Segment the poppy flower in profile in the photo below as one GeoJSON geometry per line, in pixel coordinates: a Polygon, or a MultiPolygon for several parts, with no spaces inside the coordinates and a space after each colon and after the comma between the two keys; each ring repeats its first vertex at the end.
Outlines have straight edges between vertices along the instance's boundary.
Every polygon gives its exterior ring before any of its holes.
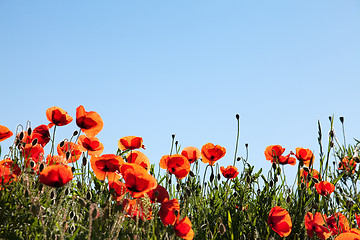
{"type": "Polygon", "coordinates": [[[189,146],[191,147],[186,147],[182,150],[181,155],[182,155],[187,158],[190,164],[194,162],[200,158],[201,157],[201,153],[200,150],[195,147],[193,147],[189,146]]]}
{"type": "Polygon", "coordinates": [[[335,213],[326,219],[326,223],[331,232],[333,236],[337,235],[340,233],[344,232],[348,232],[350,229],[350,227],[347,218],[341,213],[335,213]]]}
{"type": "Polygon", "coordinates": [[[116,173],[117,172],[119,171],[120,166],[124,164],[124,161],[122,157],[114,154],[103,154],[105,155],[97,156],[92,156],[90,160],[91,166],[95,174],[97,179],[104,181],[106,177],[107,176],[110,181],[113,181],[118,179],[119,178],[116,173]]]}
{"type": "Polygon", "coordinates": [[[173,226],[176,235],[181,238],[187,240],[192,240],[194,237],[194,233],[190,219],[187,217],[186,217],[182,219],[178,221],[178,220],[175,222],[174,227],[173,226]]]}
{"type": "Polygon", "coordinates": [[[231,165],[226,168],[226,169],[222,166],[221,165],[220,170],[223,176],[228,179],[232,179],[236,178],[239,173],[237,168],[235,166],[231,166],[231,165]]]}
{"type": "Polygon", "coordinates": [[[147,170],[149,170],[150,166],[150,162],[146,155],[143,153],[139,151],[134,150],[134,151],[129,152],[126,158],[128,163],[133,163],[137,164],[141,166],[147,170]]]}
{"type": "Polygon", "coordinates": [[[335,190],[335,186],[331,183],[327,181],[322,181],[320,182],[315,184],[315,187],[318,193],[319,194],[323,196],[329,195],[335,190]]]}
{"type": "Polygon", "coordinates": [[[127,214],[127,216],[133,218],[135,221],[137,218],[142,220],[143,221],[151,219],[152,213],[151,205],[150,204],[146,204],[143,199],[132,199],[134,200],[128,199],[124,199],[124,200],[122,203],[123,207],[127,214]]]}
{"type": "Polygon", "coordinates": [[[82,152],[79,148],[79,146],[75,143],[66,141],[62,141],[64,142],[58,144],[57,147],[57,151],[60,156],[66,156],[67,152],[70,152],[69,158],[67,160],[68,163],[71,163],[77,161],[80,157],[82,153],[82,152]]]}
{"type": "Polygon", "coordinates": [[[88,137],[84,135],[81,135],[78,140],[79,151],[80,150],[84,152],[88,151],[89,155],[92,156],[100,156],[104,149],[104,145],[100,142],[98,138],[94,137],[88,137]]]}
{"type": "Polygon", "coordinates": [[[122,175],[125,182],[126,187],[130,194],[133,198],[139,198],[151,190],[156,188],[157,186],[157,182],[155,178],[144,169],[144,168],[137,164],[131,163],[125,163],[121,165],[120,169],[121,175],[122,175]]]}
{"type": "Polygon", "coordinates": [[[66,157],[64,155],[58,156],[60,155],[53,155],[53,156],[49,154],[48,156],[47,154],[46,160],[46,164],[49,165],[61,164],[66,165],[67,163],[66,157]]]}
{"type": "Polygon", "coordinates": [[[35,139],[37,139],[37,143],[41,145],[43,148],[50,140],[50,134],[48,126],[43,124],[38,126],[32,131],[31,138],[31,142],[35,139]]]}
{"type": "Polygon", "coordinates": [[[339,164],[338,170],[341,170],[353,173],[355,173],[355,170],[357,162],[353,159],[349,159],[347,156],[343,158],[339,164]]]}
{"type": "Polygon", "coordinates": [[[152,203],[158,202],[159,203],[165,202],[164,201],[169,199],[169,194],[167,190],[162,186],[158,184],[156,188],[152,190],[151,190],[147,193],[152,203]]]}
{"type": "Polygon", "coordinates": [[[63,126],[68,124],[74,119],[69,115],[68,115],[66,111],[65,112],[62,108],[56,107],[52,107],[48,109],[47,108],[46,114],[47,118],[51,123],[48,125],[50,129],[53,125],[59,126],[63,126]]]}
{"type": "Polygon", "coordinates": [[[160,218],[164,225],[165,226],[170,225],[174,225],[180,210],[180,206],[178,201],[177,199],[174,199],[170,200],[166,200],[162,203],[160,208],[159,213],[160,218]]]}
{"type": "Polygon", "coordinates": [[[173,154],[175,155],[166,155],[161,158],[160,163],[160,167],[167,170],[170,174],[174,174],[178,179],[182,179],[186,177],[189,174],[190,170],[190,164],[186,157],[182,155],[178,154],[173,154]]]}
{"type": "Polygon", "coordinates": [[[222,158],[226,154],[226,150],[225,148],[220,146],[221,145],[215,145],[211,143],[206,143],[208,144],[203,145],[202,150],[201,148],[202,162],[207,163],[211,164],[209,165],[214,165],[216,161],[222,158]]]}
{"type": "Polygon", "coordinates": [[[21,170],[17,164],[13,162],[10,158],[6,158],[6,159],[0,161],[0,185],[5,185],[17,180],[17,175],[18,177],[21,173],[21,170]]]}
{"type": "Polygon", "coordinates": [[[128,137],[123,137],[119,139],[118,144],[119,149],[123,151],[128,150],[132,150],[141,148],[145,149],[145,147],[143,144],[143,140],[141,137],[131,136],[126,136],[128,137]]]}
{"type": "Polygon", "coordinates": [[[287,237],[291,232],[292,227],[292,223],[291,218],[287,210],[282,208],[278,206],[276,206],[271,209],[268,219],[268,224],[275,232],[279,234],[280,237],[287,237]]]}
{"type": "Polygon", "coordinates": [[[87,112],[81,104],[76,110],[76,123],[79,128],[89,137],[93,137],[99,133],[102,130],[103,126],[103,122],[99,114],[98,113],[93,111],[87,112]]]}
{"type": "Polygon", "coordinates": [[[50,165],[44,168],[42,172],[40,173],[39,178],[40,182],[48,186],[55,187],[62,187],[73,179],[73,175],[71,169],[71,167],[66,165],[56,164],[58,165],[50,165]]]}
{"type": "Polygon", "coordinates": [[[0,125],[0,142],[5,140],[9,138],[13,135],[12,131],[10,131],[7,127],[0,125]]]}
{"type": "Polygon", "coordinates": [[[303,148],[299,147],[301,148],[296,148],[296,155],[295,153],[296,158],[300,161],[305,165],[308,167],[309,167],[313,164],[314,160],[314,156],[311,150],[303,148]]]}
{"type": "Polygon", "coordinates": [[[127,189],[124,183],[120,181],[109,181],[109,190],[110,192],[112,188],[113,190],[113,196],[115,200],[119,202],[124,196],[127,191],[127,189]]]}
{"type": "Polygon", "coordinates": [[[325,225],[325,223],[324,219],[326,219],[326,215],[323,215],[317,211],[314,216],[311,212],[307,212],[304,219],[305,221],[305,227],[307,231],[307,235],[312,238],[315,234],[319,239],[326,239],[330,237],[331,233],[325,225]]]}
{"type": "Polygon", "coordinates": [[[290,154],[283,156],[282,155],[285,150],[285,148],[283,148],[279,145],[271,145],[266,148],[264,152],[266,160],[270,160],[272,164],[274,162],[284,165],[286,164],[295,165],[296,163],[296,159],[292,157],[290,157],[290,154]]]}

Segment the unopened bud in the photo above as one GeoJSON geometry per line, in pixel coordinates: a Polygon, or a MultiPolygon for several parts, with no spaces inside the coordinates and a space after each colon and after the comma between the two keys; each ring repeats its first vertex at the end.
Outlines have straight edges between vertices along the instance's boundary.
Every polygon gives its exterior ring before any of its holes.
{"type": "Polygon", "coordinates": [[[29,137],[32,133],[32,130],[30,126],[27,131],[29,137]]]}
{"type": "Polygon", "coordinates": [[[339,118],[341,123],[345,122],[344,121],[344,117],[342,116],[339,118]]]}
{"type": "Polygon", "coordinates": [[[236,119],[239,119],[240,115],[239,117],[239,114],[236,114],[236,119]]]}
{"type": "Polygon", "coordinates": [[[36,137],[32,142],[32,146],[34,146],[38,143],[38,139],[36,137]]]}
{"type": "Polygon", "coordinates": [[[78,135],[78,131],[76,129],[73,133],[73,137],[74,136],[78,135]]]}

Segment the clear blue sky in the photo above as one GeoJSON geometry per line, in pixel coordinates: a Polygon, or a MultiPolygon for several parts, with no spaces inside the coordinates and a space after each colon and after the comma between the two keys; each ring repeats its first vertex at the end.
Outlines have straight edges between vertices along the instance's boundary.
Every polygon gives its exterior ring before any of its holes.
{"type": "MultiPolygon", "coordinates": [[[[318,161],[317,120],[321,120],[325,135],[329,129],[328,115],[344,116],[349,143],[353,137],[360,138],[359,110],[360,68],[360,2],[356,0],[343,1],[331,0],[307,1],[294,0],[250,1],[199,1],[4,1],[0,2],[0,49],[1,113],[0,124],[15,130],[17,124],[30,120],[33,127],[47,122],[45,112],[48,107],[59,106],[75,117],[75,108],[82,104],[87,111],[98,111],[104,122],[104,129],[98,136],[105,146],[105,153],[116,153],[118,138],[130,135],[143,136],[146,148],[144,152],[152,163],[158,163],[162,155],[169,154],[171,136],[174,132],[182,147],[193,146],[200,148],[209,141],[227,148],[227,155],[218,163],[226,166],[232,163],[236,136],[236,113],[240,113],[241,123],[240,155],[244,155],[244,144],[249,143],[250,161],[257,169],[264,167],[266,171],[270,165],[264,158],[264,149],[269,145],[279,144],[286,148],[286,153],[298,147],[311,148],[318,161]]],[[[67,126],[59,128],[57,141],[69,136],[77,128],[74,122],[67,126]]],[[[8,147],[13,138],[0,143],[3,149],[8,147]]],[[[340,123],[336,121],[335,127],[340,136],[340,123]]],[[[292,175],[294,167],[286,168],[292,175]]]]}

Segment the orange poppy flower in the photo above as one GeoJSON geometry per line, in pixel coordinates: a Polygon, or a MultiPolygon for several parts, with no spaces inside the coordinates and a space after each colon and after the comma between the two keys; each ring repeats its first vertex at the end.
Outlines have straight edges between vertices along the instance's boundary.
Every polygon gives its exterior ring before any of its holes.
{"type": "Polygon", "coordinates": [[[190,171],[190,164],[186,157],[182,155],[178,154],[173,154],[175,155],[166,155],[161,158],[160,163],[160,167],[167,170],[170,174],[174,174],[178,179],[182,179],[186,177],[190,171]]]}
{"type": "Polygon", "coordinates": [[[292,223],[291,218],[287,210],[282,208],[278,206],[276,206],[271,209],[268,219],[268,224],[275,232],[279,234],[280,237],[287,237],[291,232],[292,227],[292,223]]]}
{"type": "Polygon", "coordinates": [[[220,170],[223,176],[228,179],[232,179],[236,178],[239,173],[237,168],[235,166],[231,166],[231,165],[226,168],[226,169],[222,166],[221,165],[220,170]]]}
{"type": "Polygon", "coordinates": [[[333,236],[337,235],[340,233],[344,232],[348,232],[350,229],[350,227],[347,218],[341,213],[335,213],[326,219],[326,223],[331,232],[333,236]]]}
{"type": "Polygon", "coordinates": [[[63,126],[68,124],[74,119],[69,115],[68,115],[66,111],[65,112],[62,108],[56,107],[52,107],[48,109],[47,108],[46,114],[47,118],[51,123],[49,124],[49,128],[50,128],[54,125],[59,126],[63,126]]]}
{"type": "Polygon", "coordinates": [[[132,197],[137,198],[139,198],[151,190],[156,188],[157,186],[157,182],[155,178],[147,172],[144,168],[137,164],[131,163],[125,163],[120,167],[120,171],[122,175],[125,182],[125,184],[132,197]]]}
{"type": "Polygon", "coordinates": [[[32,160],[36,163],[40,161],[43,157],[44,153],[44,149],[41,145],[37,144],[34,146],[30,143],[31,144],[26,144],[23,151],[23,155],[25,159],[26,163],[26,165],[27,167],[30,161],[31,160],[32,160]]]}
{"type": "Polygon", "coordinates": [[[311,212],[307,212],[304,219],[305,221],[305,227],[307,231],[307,235],[312,238],[315,234],[320,239],[326,239],[330,237],[331,235],[330,231],[328,229],[325,225],[325,223],[324,219],[326,219],[326,215],[324,215],[320,214],[322,213],[316,212],[314,216],[311,212]]]}
{"type": "Polygon", "coordinates": [[[175,213],[176,211],[179,215],[180,207],[179,203],[177,199],[173,199],[171,200],[166,200],[162,203],[160,208],[159,213],[160,218],[164,225],[165,226],[170,225],[174,225],[175,222],[177,218],[177,216],[175,213]]]}
{"type": "Polygon", "coordinates": [[[127,189],[124,183],[120,181],[109,181],[109,190],[110,192],[112,188],[114,192],[113,196],[115,200],[119,202],[124,196],[127,191],[127,189]]]}
{"type": "Polygon", "coordinates": [[[13,162],[10,158],[6,158],[6,159],[0,161],[0,185],[5,185],[17,180],[17,175],[18,177],[21,173],[21,170],[17,164],[13,162]]]}
{"type": "Polygon", "coordinates": [[[201,157],[201,153],[200,150],[195,147],[187,147],[182,150],[181,155],[182,155],[187,158],[190,164],[194,162],[200,158],[201,157]]]}
{"type": "Polygon", "coordinates": [[[89,137],[93,137],[99,133],[102,130],[103,126],[103,122],[99,114],[98,113],[93,111],[87,112],[81,104],[76,110],[76,123],[79,128],[89,137]]]}
{"type": "Polygon", "coordinates": [[[70,155],[68,159],[67,160],[68,163],[71,163],[77,161],[80,157],[82,153],[82,152],[77,144],[72,142],[64,141],[62,145],[63,146],[59,146],[62,144],[60,142],[57,146],[57,151],[60,156],[66,156],[66,152],[70,152],[70,155]]]}
{"type": "Polygon", "coordinates": [[[283,148],[279,145],[271,145],[266,148],[264,152],[266,159],[271,161],[271,163],[276,162],[283,165],[287,164],[294,165],[296,164],[296,159],[292,157],[290,157],[290,154],[283,156],[282,155],[285,150],[285,148],[283,148]]]}
{"type": "Polygon", "coordinates": [[[323,196],[329,195],[335,190],[335,186],[331,183],[327,181],[322,181],[320,182],[315,184],[315,187],[318,193],[319,194],[323,196]]]}
{"type": "Polygon", "coordinates": [[[125,150],[132,150],[136,149],[141,148],[145,149],[145,146],[143,144],[143,139],[140,137],[132,136],[128,136],[126,137],[120,138],[118,142],[118,146],[120,150],[124,151],[125,150]]]}
{"type": "Polygon", "coordinates": [[[308,167],[309,167],[313,164],[314,160],[314,156],[311,150],[302,148],[300,147],[301,148],[296,148],[296,153],[295,155],[298,160],[304,162],[302,163],[308,167]]]}
{"type": "Polygon", "coordinates": [[[179,221],[177,220],[174,225],[174,230],[176,235],[181,238],[187,240],[192,240],[194,237],[194,233],[190,219],[187,217],[186,217],[179,221]]]}
{"type": "Polygon", "coordinates": [[[135,200],[128,199],[124,199],[124,200],[122,203],[123,207],[127,214],[127,216],[132,218],[135,220],[138,218],[144,221],[147,220],[151,219],[152,213],[151,205],[147,204],[144,203],[142,199],[133,199],[135,200]]]}
{"type": "Polygon", "coordinates": [[[38,126],[32,131],[31,138],[31,142],[35,139],[37,139],[38,142],[37,143],[41,145],[43,148],[50,140],[50,134],[48,126],[43,124],[38,126]]]}
{"type": "Polygon", "coordinates": [[[9,138],[13,135],[12,131],[10,131],[7,127],[0,125],[0,142],[5,140],[9,138]]]}
{"type": "Polygon", "coordinates": [[[82,152],[88,151],[89,155],[92,156],[100,156],[104,149],[104,145],[100,142],[98,138],[94,137],[88,137],[84,135],[81,135],[78,140],[78,142],[79,150],[84,151],[82,152]]]}
{"type": "Polygon", "coordinates": [[[347,156],[343,158],[339,164],[339,165],[338,169],[340,170],[347,171],[353,173],[355,173],[356,165],[357,164],[355,160],[353,159],[349,159],[347,156]]]}
{"type": "Polygon", "coordinates": [[[150,162],[146,155],[143,153],[139,151],[134,150],[134,151],[129,152],[129,153],[126,158],[128,163],[134,163],[139,165],[143,167],[147,170],[149,170],[150,166],[150,162]]]}
{"type": "Polygon", "coordinates": [[[92,156],[90,160],[91,166],[95,174],[98,179],[104,181],[106,176],[107,176],[110,181],[113,181],[118,179],[119,178],[116,173],[117,172],[119,171],[120,166],[124,164],[124,161],[122,157],[114,154],[103,154],[105,155],[97,156],[92,156]]]}
{"type": "Polygon", "coordinates": [[[162,186],[158,184],[156,188],[152,190],[151,190],[147,193],[152,203],[158,202],[159,203],[165,202],[164,201],[169,199],[169,194],[167,190],[162,186]]]}
{"type": "Polygon", "coordinates": [[[70,166],[57,164],[58,165],[51,165],[44,168],[39,177],[40,182],[48,186],[55,187],[62,187],[73,179],[73,175],[70,166]]]}
{"type": "Polygon", "coordinates": [[[207,163],[211,164],[209,165],[214,165],[216,161],[222,158],[226,154],[226,150],[225,148],[220,146],[221,145],[215,145],[211,143],[206,143],[208,144],[203,145],[202,150],[201,148],[202,162],[207,163]]]}
{"type": "Polygon", "coordinates": [[[353,231],[349,232],[342,233],[335,238],[335,240],[360,240],[360,231],[357,229],[353,229],[351,230],[353,231]]]}

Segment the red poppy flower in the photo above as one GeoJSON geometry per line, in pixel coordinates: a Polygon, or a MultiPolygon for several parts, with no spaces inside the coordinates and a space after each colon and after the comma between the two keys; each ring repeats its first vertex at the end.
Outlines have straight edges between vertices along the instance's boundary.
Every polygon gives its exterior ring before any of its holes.
{"type": "Polygon", "coordinates": [[[215,145],[211,143],[206,143],[208,144],[203,145],[202,150],[201,148],[202,162],[207,163],[211,164],[209,165],[214,165],[216,161],[222,158],[226,154],[226,150],[225,148],[220,146],[221,145],[215,145]]]}
{"type": "Polygon", "coordinates": [[[147,193],[152,203],[156,202],[160,203],[164,202],[164,201],[169,199],[169,194],[167,190],[162,186],[158,184],[156,188],[152,190],[151,190],[147,193]]]}
{"type": "Polygon", "coordinates": [[[6,158],[6,159],[0,161],[0,185],[5,185],[17,180],[17,175],[18,177],[21,173],[21,170],[17,164],[13,162],[10,158],[6,158]]]}
{"type": "Polygon", "coordinates": [[[315,184],[315,187],[318,193],[319,194],[323,196],[329,195],[335,190],[335,186],[331,183],[327,181],[322,181],[320,182],[315,184]]]}
{"type": "Polygon", "coordinates": [[[170,174],[174,174],[178,179],[182,179],[186,177],[190,171],[190,164],[188,160],[183,155],[177,154],[173,154],[175,155],[166,155],[161,158],[160,163],[160,167],[167,170],[170,174]]]}
{"type": "Polygon", "coordinates": [[[38,142],[37,143],[41,145],[43,148],[50,140],[50,134],[48,126],[43,124],[44,125],[40,125],[33,130],[32,133],[31,138],[31,142],[35,139],[37,139],[38,142]]]}
{"type": "Polygon", "coordinates": [[[11,137],[13,134],[7,127],[0,125],[0,142],[5,140],[11,137]]]}
{"type": "Polygon", "coordinates": [[[109,181],[109,190],[110,192],[112,188],[114,192],[113,196],[116,201],[120,201],[124,196],[127,191],[127,189],[124,183],[120,181],[109,181]]]}
{"type": "Polygon", "coordinates": [[[176,220],[180,210],[180,206],[178,201],[177,199],[174,199],[170,200],[166,200],[162,203],[160,208],[159,213],[160,218],[164,225],[165,226],[174,224],[176,220]]]}
{"type": "Polygon", "coordinates": [[[57,164],[58,165],[50,165],[44,168],[39,177],[40,182],[48,186],[55,187],[61,187],[72,180],[73,179],[73,175],[70,166],[57,164]]]}
{"type": "Polygon", "coordinates": [[[190,219],[187,217],[186,217],[179,221],[177,221],[175,222],[174,227],[175,234],[179,237],[186,240],[192,240],[194,237],[194,233],[190,219]]]}
{"type": "Polygon", "coordinates": [[[49,165],[61,164],[66,165],[67,163],[67,161],[64,155],[60,156],[59,155],[55,155],[51,156],[50,153],[48,156],[47,154],[46,160],[46,164],[49,165]]]}
{"type": "Polygon", "coordinates": [[[301,148],[296,148],[296,153],[295,155],[298,160],[304,162],[302,163],[308,167],[309,167],[313,164],[314,160],[314,156],[311,150],[302,148],[300,147],[301,148]]]}
{"type": "Polygon", "coordinates": [[[68,124],[74,119],[69,115],[68,115],[66,111],[65,112],[62,108],[56,107],[52,107],[48,109],[47,109],[46,113],[47,119],[52,123],[48,125],[50,129],[53,125],[59,126],[63,126],[68,124]]]}
{"type": "Polygon", "coordinates": [[[313,213],[309,212],[305,215],[305,227],[307,231],[307,235],[310,237],[312,237],[316,234],[319,239],[326,239],[330,237],[331,235],[330,231],[328,229],[325,225],[325,223],[324,219],[326,219],[326,215],[320,215],[322,214],[318,212],[317,211],[313,217],[313,213]]]}
{"type": "Polygon", "coordinates": [[[291,233],[292,225],[291,218],[287,210],[282,208],[278,206],[276,206],[271,209],[268,219],[268,224],[275,232],[279,234],[280,237],[286,237],[291,233]]]}
{"type": "Polygon", "coordinates": [[[152,213],[151,205],[147,204],[146,205],[142,199],[136,199],[132,200],[128,199],[124,199],[124,200],[122,203],[123,207],[127,214],[127,216],[133,218],[135,221],[138,217],[138,219],[144,220],[143,221],[151,219],[152,213]]]}
{"type": "Polygon", "coordinates": [[[71,163],[77,161],[80,157],[82,153],[82,152],[77,144],[72,142],[64,141],[63,143],[59,143],[57,147],[57,151],[60,156],[66,156],[66,152],[70,152],[70,155],[68,159],[67,160],[68,163],[71,163]]]}
{"type": "Polygon", "coordinates": [[[105,155],[97,156],[92,156],[90,160],[91,166],[96,176],[99,180],[105,180],[106,175],[110,181],[113,181],[119,178],[116,174],[119,170],[120,166],[124,164],[124,161],[122,157],[114,154],[103,154],[105,155]]]}
{"type": "Polygon", "coordinates": [[[102,130],[103,126],[103,122],[99,114],[98,113],[93,111],[87,112],[81,104],[76,110],[76,122],[77,126],[81,128],[81,132],[82,131],[89,137],[93,137],[99,133],[102,130]]]}
{"type": "Polygon", "coordinates": [[[235,166],[231,166],[231,165],[226,168],[226,169],[222,166],[221,165],[220,170],[223,176],[228,179],[232,179],[236,178],[239,173],[237,168],[235,166]]]}
{"type": "Polygon", "coordinates": [[[187,147],[182,150],[181,155],[182,155],[187,158],[190,164],[194,162],[200,158],[201,157],[201,153],[200,150],[195,147],[187,147]]]}
{"type": "Polygon", "coordinates": [[[155,178],[147,172],[144,168],[137,164],[129,163],[125,163],[120,167],[120,171],[122,175],[125,182],[125,184],[132,197],[137,198],[139,198],[151,190],[156,188],[157,186],[157,182],[155,178]]]}
{"type": "Polygon", "coordinates": [[[290,154],[283,156],[282,155],[285,150],[285,148],[283,148],[279,145],[271,145],[266,148],[264,152],[266,159],[271,161],[271,163],[276,162],[283,165],[287,164],[294,165],[296,164],[296,159],[292,157],[290,157],[290,154]]]}
{"type": "Polygon", "coordinates": [[[100,142],[98,138],[94,137],[88,137],[84,135],[81,135],[78,140],[78,142],[79,150],[84,151],[82,152],[88,151],[89,155],[92,156],[100,156],[104,149],[104,145],[100,142]]]}
{"type": "Polygon", "coordinates": [[[350,232],[345,232],[338,235],[335,239],[336,240],[360,240],[360,230],[355,228],[353,228],[348,231],[350,232]]]}
{"type": "Polygon", "coordinates": [[[31,160],[32,160],[36,163],[42,160],[44,153],[44,149],[41,145],[37,144],[34,146],[30,143],[31,144],[26,144],[23,151],[23,155],[25,159],[27,167],[30,161],[31,160]]]}
{"type": "Polygon", "coordinates": [[[353,173],[355,173],[356,164],[357,164],[355,160],[353,159],[349,159],[347,156],[343,158],[339,164],[339,165],[338,169],[341,170],[353,173]]]}
{"type": "Polygon", "coordinates": [[[350,230],[350,227],[347,218],[341,213],[335,213],[326,219],[326,223],[331,232],[333,236],[343,232],[346,232],[350,230]]]}
{"type": "Polygon", "coordinates": [[[119,149],[123,151],[126,150],[132,150],[136,149],[141,148],[145,149],[145,146],[143,144],[143,139],[140,137],[132,136],[128,136],[126,137],[120,138],[118,144],[119,149]]]}
{"type": "Polygon", "coordinates": [[[134,151],[129,152],[129,153],[126,158],[128,163],[134,163],[139,165],[143,167],[147,170],[149,170],[150,166],[150,162],[146,155],[143,153],[139,151],[134,150],[134,151]]]}

